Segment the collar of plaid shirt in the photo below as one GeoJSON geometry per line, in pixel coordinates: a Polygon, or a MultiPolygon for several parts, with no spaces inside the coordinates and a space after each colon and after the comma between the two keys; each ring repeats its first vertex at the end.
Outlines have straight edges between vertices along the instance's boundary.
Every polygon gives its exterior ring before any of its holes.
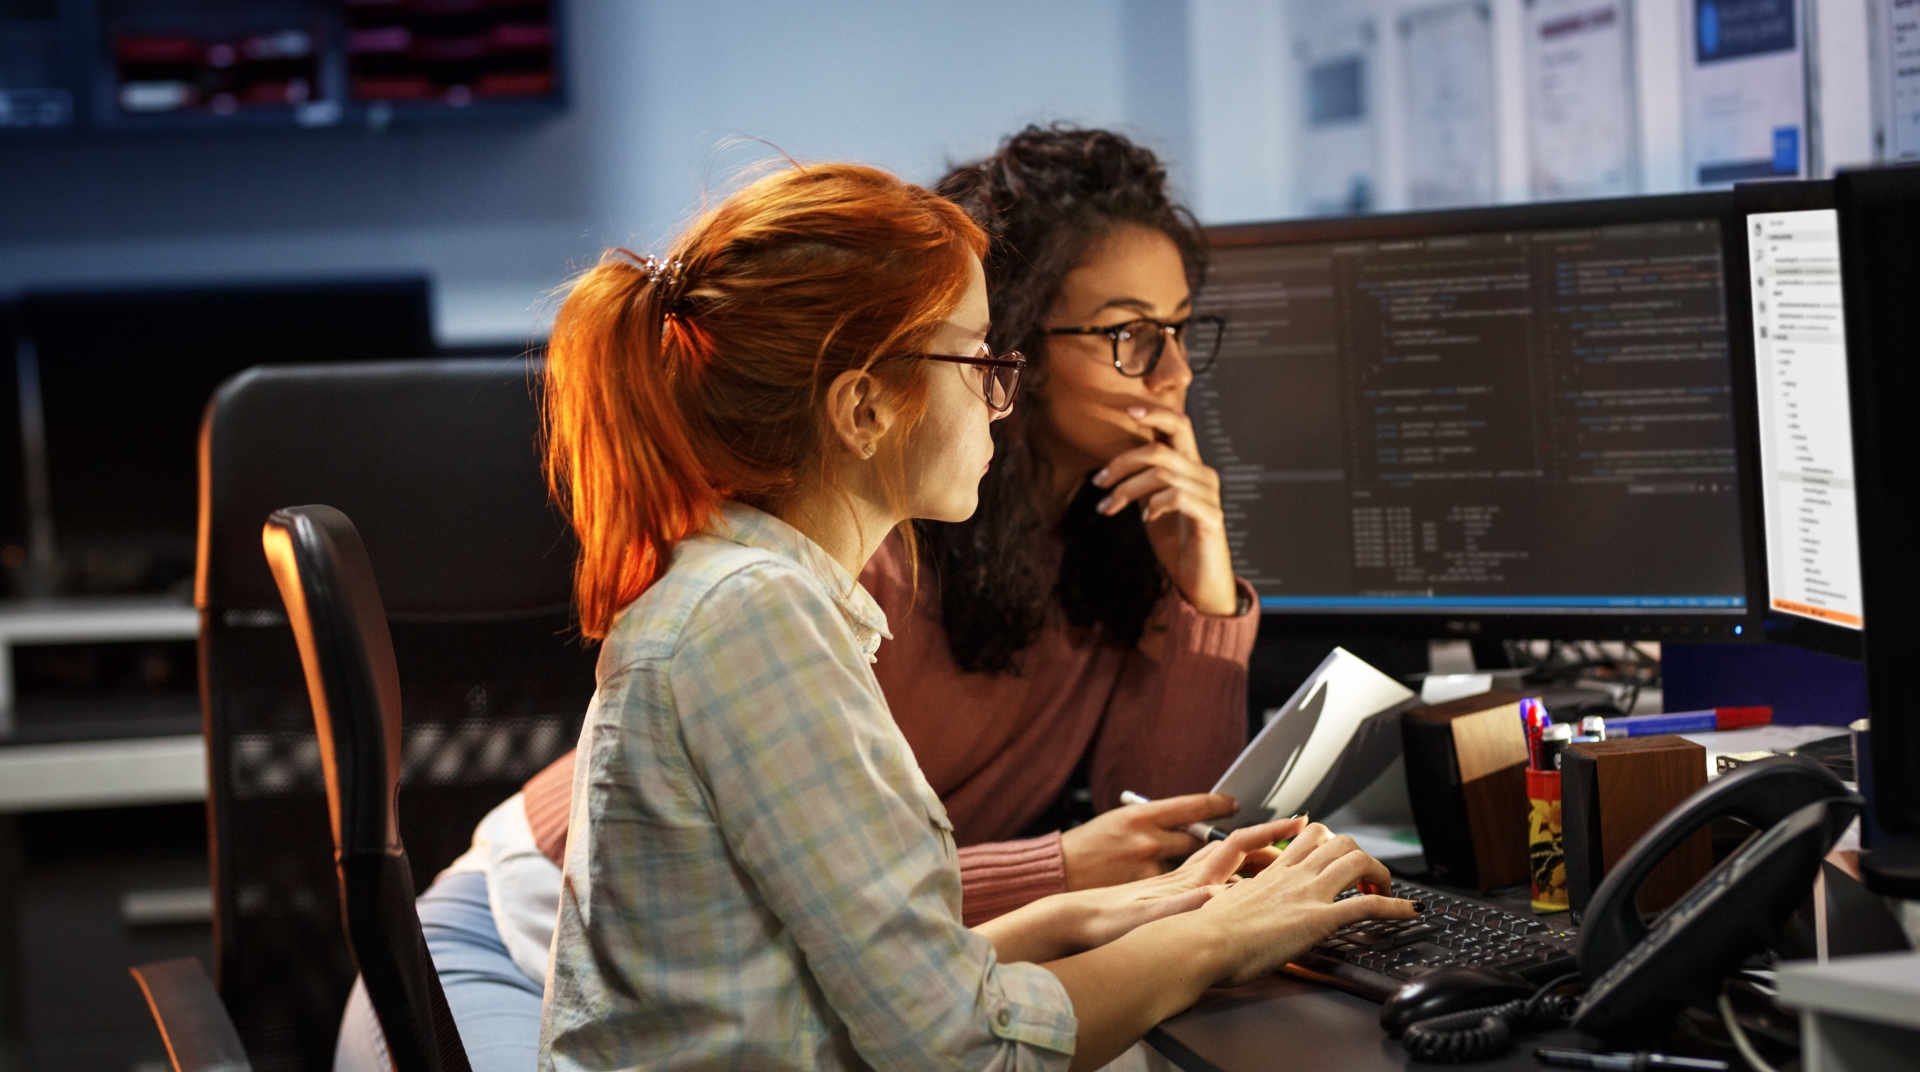
{"type": "Polygon", "coordinates": [[[773,553],[792,560],[819,579],[846,620],[871,663],[882,640],[892,639],[886,614],[854,576],[809,537],[775,516],[743,504],[730,501],[722,503],[719,516],[706,528],[714,536],[773,553]]]}

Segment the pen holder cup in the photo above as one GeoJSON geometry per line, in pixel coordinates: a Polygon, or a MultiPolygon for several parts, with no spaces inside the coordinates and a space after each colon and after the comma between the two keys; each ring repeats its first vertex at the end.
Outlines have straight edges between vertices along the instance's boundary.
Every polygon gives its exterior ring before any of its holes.
{"type": "Polygon", "coordinates": [[[1564,912],[1570,908],[1562,833],[1561,772],[1527,769],[1526,774],[1527,795],[1529,799],[1528,840],[1532,888],[1532,907],[1537,912],[1564,912]]]}

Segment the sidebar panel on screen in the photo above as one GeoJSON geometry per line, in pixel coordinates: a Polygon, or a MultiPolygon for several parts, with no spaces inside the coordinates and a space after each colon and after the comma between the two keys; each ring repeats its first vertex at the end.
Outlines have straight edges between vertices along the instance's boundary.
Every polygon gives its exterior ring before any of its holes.
{"type": "Polygon", "coordinates": [[[1220,359],[1189,396],[1204,455],[1221,471],[1236,568],[1255,585],[1267,611],[1310,613],[1745,613],[1745,585],[1718,223],[1692,220],[1551,231],[1533,230],[1363,241],[1232,246],[1217,249],[1201,306],[1230,319],[1220,359]]]}
{"type": "Polygon", "coordinates": [[[1836,213],[1830,209],[1751,214],[1748,218],[1753,324],[1769,586],[1771,609],[1857,631],[1863,626],[1850,412],[1836,213]]]}
{"type": "Polygon", "coordinates": [[[1203,309],[1227,309],[1231,318],[1215,368],[1192,385],[1188,406],[1204,458],[1220,472],[1229,544],[1237,571],[1263,594],[1292,593],[1340,596],[1353,590],[1353,538],[1347,528],[1348,487],[1341,415],[1344,391],[1330,273],[1330,253],[1322,246],[1218,250],[1212,257],[1203,309]]]}

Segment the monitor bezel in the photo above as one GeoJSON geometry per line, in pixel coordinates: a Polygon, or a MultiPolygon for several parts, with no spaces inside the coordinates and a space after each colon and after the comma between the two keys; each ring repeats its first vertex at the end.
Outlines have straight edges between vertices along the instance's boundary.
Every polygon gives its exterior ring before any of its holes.
{"type": "Polygon", "coordinates": [[[1762,636],[1767,640],[1857,661],[1864,657],[1862,632],[1772,609],[1766,540],[1764,483],[1759,464],[1761,460],[1757,354],[1753,340],[1751,250],[1748,219],[1752,214],[1836,208],[1831,180],[1806,180],[1745,183],[1734,186],[1734,198],[1740,222],[1727,259],[1726,279],[1731,353],[1736,368],[1745,382],[1746,398],[1740,398],[1741,384],[1736,380],[1736,401],[1748,419],[1743,434],[1749,441],[1741,453],[1755,461],[1742,472],[1751,474],[1759,516],[1762,636]]]}
{"type": "MultiPolygon", "coordinates": [[[[1712,614],[1584,611],[1503,613],[1394,610],[1341,613],[1262,610],[1262,634],[1515,639],[1578,639],[1695,642],[1758,642],[1761,637],[1764,575],[1757,504],[1759,487],[1753,464],[1758,442],[1745,411],[1754,395],[1750,376],[1743,390],[1741,370],[1730,349],[1741,536],[1747,604],[1744,612],[1712,614]]],[[[1220,225],[1204,228],[1209,249],[1442,236],[1491,231],[1535,231],[1711,219],[1719,225],[1724,273],[1738,216],[1730,191],[1709,192],[1220,225]]],[[[1723,283],[1723,298],[1730,307],[1734,301],[1723,283]]]]}
{"type": "Polygon", "coordinates": [[[1920,830],[1920,718],[1915,717],[1911,667],[1920,637],[1912,608],[1920,592],[1920,569],[1911,552],[1912,534],[1920,525],[1920,499],[1911,476],[1911,460],[1920,450],[1920,430],[1909,411],[1920,394],[1920,376],[1913,368],[1907,323],[1917,273],[1908,252],[1920,227],[1920,168],[1899,166],[1841,172],[1833,185],[1839,217],[1843,279],[1854,281],[1844,289],[1863,598],[1867,626],[1862,639],[1871,738],[1872,806],[1876,823],[1889,834],[1912,837],[1920,830]]]}

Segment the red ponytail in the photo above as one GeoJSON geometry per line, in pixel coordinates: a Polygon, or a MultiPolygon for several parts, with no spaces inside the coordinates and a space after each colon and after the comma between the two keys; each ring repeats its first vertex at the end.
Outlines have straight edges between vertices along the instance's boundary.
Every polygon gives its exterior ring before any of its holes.
{"type": "Polygon", "coordinates": [[[971,256],[984,256],[987,237],[956,205],[876,169],[837,163],[791,168],[753,182],[696,220],[662,264],[615,249],[577,280],[556,319],[549,345],[546,392],[547,468],[550,484],[571,517],[582,547],[574,579],[582,633],[604,638],[618,612],[656,581],[678,541],[708,524],[724,498],[774,510],[810,475],[821,473],[825,428],[815,402],[834,376],[863,367],[904,400],[905,427],[910,429],[925,401],[920,362],[892,359],[921,350],[966,293],[971,256]]]}

